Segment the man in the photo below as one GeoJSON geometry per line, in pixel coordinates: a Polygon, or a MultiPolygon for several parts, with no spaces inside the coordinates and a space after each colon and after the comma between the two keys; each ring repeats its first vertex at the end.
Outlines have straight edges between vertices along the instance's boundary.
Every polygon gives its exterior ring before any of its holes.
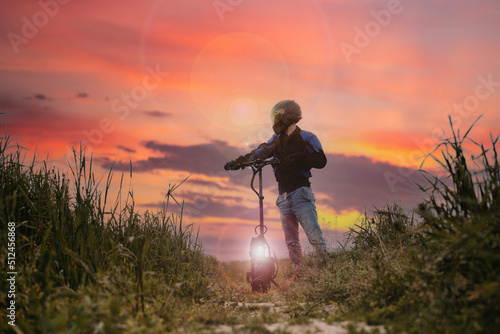
{"type": "Polygon", "coordinates": [[[279,194],[276,204],[279,208],[286,243],[294,272],[299,270],[302,258],[302,252],[299,237],[298,225],[300,224],[304,230],[310,243],[314,246],[315,249],[323,258],[326,254],[326,245],[319,227],[314,195],[310,186],[311,168],[323,168],[327,161],[320,142],[314,134],[300,129],[297,124],[302,118],[302,112],[299,104],[292,100],[285,100],[276,104],[271,111],[271,117],[275,134],[267,142],[260,145],[250,153],[226,164],[224,168],[227,170],[239,168],[239,163],[274,157],[280,161],[273,166],[275,177],[278,183],[279,194]]]}

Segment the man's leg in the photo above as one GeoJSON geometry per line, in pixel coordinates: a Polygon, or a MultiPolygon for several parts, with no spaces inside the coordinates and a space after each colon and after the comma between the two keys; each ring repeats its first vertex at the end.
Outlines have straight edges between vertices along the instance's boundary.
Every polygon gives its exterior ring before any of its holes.
{"type": "Polygon", "coordinates": [[[321,229],[318,223],[318,218],[315,203],[314,195],[310,187],[303,187],[294,192],[293,200],[293,211],[305,232],[310,243],[315,248],[316,252],[322,256],[325,256],[327,252],[325,240],[323,238],[321,229]]]}
{"type": "Polygon", "coordinates": [[[292,204],[291,199],[288,195],[286,199],[283,195],[279,195],[276,204],[280,211],[280,215],[282,224],[282,228],[285,236],[285,241],[289,252],[289,256],[294,270],[298,269],[302,261],[302,252],[299,238],[298,223],[297,217],[295,215],[292,210],[292,204]]]}

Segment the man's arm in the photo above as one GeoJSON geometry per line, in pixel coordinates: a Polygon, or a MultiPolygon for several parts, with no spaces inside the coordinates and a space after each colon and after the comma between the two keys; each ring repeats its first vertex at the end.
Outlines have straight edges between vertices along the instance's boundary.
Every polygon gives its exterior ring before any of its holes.
{"type": "Polygon", "coordinates": [[[237,167],[239,163],[250,162],[259,159],[265,159],[271,157],[273,154],[274,146],[274,142],[277,136],[273,135],[268,141],[268,142],[260,144],[258,147],[249,153],[243,156],[243,155],[234,160],[227,163],[224,168],[228,171],[237,167]]]}
{"type": "Polygon", "coordinates": [[[306,140],[306,154],[304,158],[304,162],[305,166],[309,169],[314,168],[320,169],[326,167],[327,159],[322,148],[322,146],[317,136],[311,133],[307,138],[303,138],[306,140]]]}
{"type": "Polygon", "coordinates": [[[244,156],[240,156],[236,161],[240,161],[240,159],[243,159],[242,162],[250,162],[259,159],[265,159],[271,157],[273,154],[274,146],[274,142],[275,136],[273,135],[269,141],[265,143],[260,144],[257,148],[252,151],[244,156]]]}
{"type": "Polygon", "coordinates": [[[319,150],[321,151],[310,153],[311,154],[306,154],[305,158],[305,162],[304,162],[308,169],[313,168],[315,168],[320,169],[325,167],[327,162],[326,156],[323,151],[324,150],[319,150]]]}

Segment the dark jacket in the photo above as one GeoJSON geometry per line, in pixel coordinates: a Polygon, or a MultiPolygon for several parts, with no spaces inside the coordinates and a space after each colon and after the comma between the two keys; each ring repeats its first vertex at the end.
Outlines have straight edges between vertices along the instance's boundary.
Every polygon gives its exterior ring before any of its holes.
{"type": "Polygon", "coordinates": [[[283,134],[278,135],[274,134],[267,142],[260,145],[250,153],[240,159],[247,161],[252,161],[258,159],[264,159],[272,157],[284,162],[288,156],[291,162],[285,166],[284,164],[279,164],[273,165],[274,172],[278,185],[280,194],[284,192],[290,192],[302,186],[310,186],[309,178],[312,176],[311,172],[311,168],[323,168],[326,164],[327,160],[319,140],[312,132],[301,130],[298,126],[293,133],[289,135],[283,134]]]}

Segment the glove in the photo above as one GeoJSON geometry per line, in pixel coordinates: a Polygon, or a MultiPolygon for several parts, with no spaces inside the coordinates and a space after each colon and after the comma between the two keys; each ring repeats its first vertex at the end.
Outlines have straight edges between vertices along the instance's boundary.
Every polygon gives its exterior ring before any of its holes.
{"type": "Polygon", "coordinates": [[[242,168],[240,164],[237,162],[233,160],[231,160],[225,164],[224,168],[226,171],[231,170],[237,170],[242,168]]]}
{"type": "Polygon", "coordinates": [[[291,166],[291,165],[295,163],[304,161],[306,156],[306,154],[302,152],[295,152],[297,153],[292,153],[288,155],[284,158],[280,160],[280,165],[285,168],[287,168],[291,166]]]}

